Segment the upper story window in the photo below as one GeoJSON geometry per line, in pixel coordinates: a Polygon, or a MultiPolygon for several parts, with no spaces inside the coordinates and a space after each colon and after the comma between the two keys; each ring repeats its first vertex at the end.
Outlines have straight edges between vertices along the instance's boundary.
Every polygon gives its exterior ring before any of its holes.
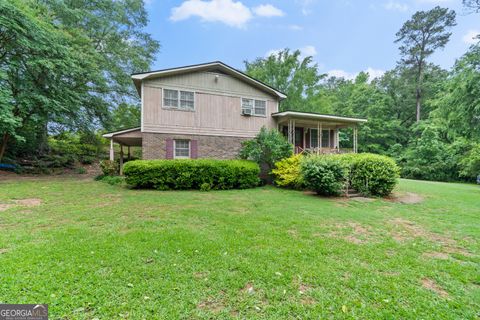
{"type": "Polygon", "coordinates": [[[193,111],[195,103],[194,100],[195,95],[194,92],[188,91],[184,91],[165,89],[163,91],[164,96],[163,101],[163,106],[167,108],[171,108],[173,109],[193,111]]]}
{"type": "Polygon", "coordinates": [[[246,98],[242,98],[242,113],[244,113],[259,116],[265,116],[266,114],[266,101],[264,100],[259,100],[246,98]]]}

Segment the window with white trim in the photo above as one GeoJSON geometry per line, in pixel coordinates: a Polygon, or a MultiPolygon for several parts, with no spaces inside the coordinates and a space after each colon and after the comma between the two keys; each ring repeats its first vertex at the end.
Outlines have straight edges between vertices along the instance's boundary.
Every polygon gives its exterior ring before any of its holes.
{"type": "Polygon", "coordinates": [[[242,104],[242,113],[246,113],[251,114],[257,116],[265,116],[266,114],[266,101],[264,100],[260,100],[245,98],[241,98],[242,104]],[[245,112],[245,110],[249,110],[251,112],[245,112]]]}
{"type": "Polygon", "coordinates": [[[192,111],[194,110],[195,101],[195,93],[190,91],[183,91],[168,89],[164,89],[163,92],[164,96],[163,101],[163,107],[167,108],[192,111]]]}
{"type": "Polygon", "coordinates": [[[190,140],[183,140],[175,139],[174,142],[174,158],[190,158],[190,140]]]}

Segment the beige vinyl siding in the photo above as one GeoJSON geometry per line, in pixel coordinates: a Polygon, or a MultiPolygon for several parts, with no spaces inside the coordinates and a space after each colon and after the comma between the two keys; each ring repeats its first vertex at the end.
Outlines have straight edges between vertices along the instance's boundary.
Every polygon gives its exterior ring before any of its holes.
{"type": "Polygon", "coordinates": [[[208,72],[192,72],[194,73],[189,73],[147,80],[145,84],[150,86],[169,87],[206,92],[240,96],[250,96],[259,98],[275,100],[275,97],[244,82],[231,76],[220,73],[208,72]],[[219,80],[215,80],[217,76],[219,80]]]}
{"type": "Polygon", "coordinates": [[[143,132],[162,133],[192,134],[246,137],[252,137],[256,135],[262,126],[272,128],[276,127],[275,123],[270,114],[277,111],[278,101],[273,97],[234,78],[219,74],[218,86],[223,88],[227,82],[231,87],[227,90],[221,90],[213,84],[208,84],[208,79],[214,81],[215,74],[204,72],[151,80],[144,83],[143,132]],[[195,91],[195,111],[184,111],[162,108],[162,92],[163,88],[195,91]],[[266,116],[241,116],[241,101],[242,97],[262,100],[266,101],[266,116]],[[213,80],[209,78],[213,76],[213,80]]]}

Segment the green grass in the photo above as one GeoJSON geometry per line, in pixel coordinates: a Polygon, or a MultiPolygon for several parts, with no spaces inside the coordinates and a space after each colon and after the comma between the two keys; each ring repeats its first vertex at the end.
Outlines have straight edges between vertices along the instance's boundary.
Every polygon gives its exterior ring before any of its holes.
{"type": "Polygon", "coordinates": [[[49,303],[50,319],[249,318],[259,318],[432,319],[477,318],[480,310],[480,188],[474,185],[425,182],[402,180],[396,192],[415,192],[426,199],[421,204],[403,204],[380,200],[370,202],[342,201],[269,187],[237,191],[199,192],[165,192],[128,189],[99,182],[70,178],[50,180],[25,180],[0,182],[0,203],[11,203],[16,199],[39,198],[43,204],[30,207],[16,205],[0,213],[0,303],[49,303]]]}

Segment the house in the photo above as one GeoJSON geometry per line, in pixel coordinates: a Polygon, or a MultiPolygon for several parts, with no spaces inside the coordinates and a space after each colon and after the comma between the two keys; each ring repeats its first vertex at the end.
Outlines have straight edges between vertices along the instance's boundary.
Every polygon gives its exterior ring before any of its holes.
{"type": "Polygon", "coordinates": [[[103,136],[110,139],[110,159],[114,158],[113,144],[119,142],[123,160],[123,146],[141,146],[143,159],[207,158],[230,159],[236,157],[243,141],[253,138],[263,126],[280,130],[295,147],[295,151],[311,150],[315,152],[341,152],[339,144],[339,129],[353,127],[353,153],[357,148],[357,126],[367,120],[363,119],[292,111],[279,111],[280,102],[287,97],[284,93],[221,62],[212,62],[197,65],[133,74],[132,79],[141,98],[141,127],[109,133],[103,136]]]}

